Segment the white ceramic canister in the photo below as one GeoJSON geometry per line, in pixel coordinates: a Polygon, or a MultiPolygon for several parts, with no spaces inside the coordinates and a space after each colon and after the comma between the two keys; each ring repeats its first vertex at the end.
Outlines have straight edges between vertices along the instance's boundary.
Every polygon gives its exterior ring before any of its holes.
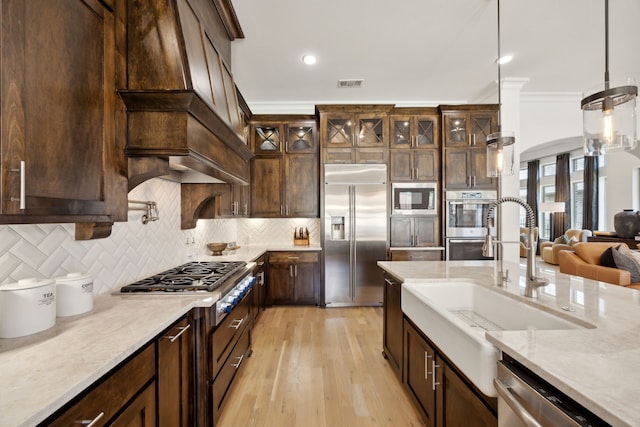
{"type": "Polygon", "coordinates": [[[90,275],[81,273],[68,273],[67,275],[55,278],[57,291],[57,316],[60,317],[76,315],[93,310],[93,280],[90,275]]]}
{"type": "Polygon", "coordinates": [[[30,278],[20,280],[16,283],[0,285],[0,338],[14,338],[36,333],[54,326],[56,319],[56,287],[54,279],[42,279],[30,278]]]}

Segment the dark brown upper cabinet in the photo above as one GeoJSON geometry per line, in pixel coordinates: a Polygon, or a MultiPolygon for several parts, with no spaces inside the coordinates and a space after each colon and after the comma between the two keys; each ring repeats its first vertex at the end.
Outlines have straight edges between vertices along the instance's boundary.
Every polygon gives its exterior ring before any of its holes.
{"type": "Polygon", "coordinates": [[[442,116],[442,137],[444,144],[443,156],[444,180],[444,190],[463,189],[469,188],[480,189],[495,189],[498,181],[487,176],[486,159],[486,143],[488,135],[497,130],[498,105],[464,105],[462,106],[439,106],[442,116]]]}
{"type": "Polygon", "coordinates": [[[393,110],[389,120],[390,132],[389,168],[390,172],[390,181],[395,182],[423,182],[439,180],[440,170],[439,118],[435,108],[399,108],[393,110]]]}
{"type": "Polygon", "coordinates": [[[388,159],[389,137],[389,113],[393,106],[389,105],[316,105],[316,112],[320,119],[320,138],[322,150],[322,163],[386,163],[388,159]]]}
{"type": "Polygon", "coordinates": [[[497,130],[497,113],[498,109],[496,105],[467,105],[462,106],[439,106],[442,115],[443,127],[443,139],[445,147],[485,147],[488,135],[497,130]]]}
{"type": "Polygon", "coordinates": [[[256,155],[252,160],[251,187],[251,217],[319,217],[319,165],[317,128],[314,116],[282,116],[266,115],[264,116],[254,116],[251,128],[251,145],[256,155]]]}
{"type": "Polygon", "coordinates": [[[0,83],[2,110],[2,122],[0,140],[1,182],[0,223],[26,223],[77,222],[76,237],[82,239],[108,236],[114,221],[127,221],[127,197],[126,162],[124,156],[124,129],[117,125],[124,118],[124,107],[116,94],[116,71],[122,67],[123,61],[116,51],[117,20],[112,11],[98,0],[70,0],[62,2],[43,0],[2,0],[0,47],[2,54],[0,83]]]}
{"type": "Polygon", "coordinates": [[[230,68],[230,42],[243,36],[229,0],[138,0],[126,2],[127,7],[122,17],[127,29],[122,50],[127,56],[126,85],[119,92],[127,107],[127,140],[126,155],[134,157],[154,156],[163,158],[227,182],[247,185],[249,181],[249,160],[253,156],[246,140],[244,118],[230,68]]]}

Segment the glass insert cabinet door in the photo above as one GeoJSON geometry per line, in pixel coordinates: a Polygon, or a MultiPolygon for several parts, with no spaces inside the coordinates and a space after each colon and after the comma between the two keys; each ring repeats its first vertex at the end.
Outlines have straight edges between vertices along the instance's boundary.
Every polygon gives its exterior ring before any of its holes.
{"type": "Polygon", "coordinates": [[[495,116],[490,114],[477,114],[471,116],[472,130],[472,145],[486,145],[487,137],[495,130],[496,126],[494,122],[495,116]]]}
{"type": "Polygon", "coordinates": [[[390,140],[391,148],[434,148],[437,146],[436,141],[436,118],[430,117],[399,116],[391,119],[391,131],[390,140]]]}
{"type": "Polygon", "coordinates": [[[384,146],[385,140],[384,141],[383,126],[384,128],[383,118],[375,117],[371,118],[360,118],[358,122],[358,136],[356,142],[356,146],[375,147],[384,146]]]}
{"type": "Polygon", "coordinates": [[[486,145],[487,136],[496,130],[497,122],[495,113],[488,112],[486,113],[460,114],[446,114],[444,120],[444,130],[445,144],[449,146],[482,146],[486,145]]]}
{"type": "Polygon", "coordinates": [[[316,153],[316,142],[314,133],[315,127],[308,125],[300,125],[292,124],[287,127],[287,136],[285,149],[287,153],[316,153]]]}
{"type": "Polygon", "coordinates": [[[347,148],[356,146],[361,147],[387,147],[388,135],[388,121],[386,114],[355,114],[333,115],[326,118],[326,136],[323,142],[325,147],[342,147],[347,148]]]}
{"type": "Polygon", "coordinates": [[[278,153],[282,152],[281,131],[279,126],[254,126],[254,151],[257,153],[278,153]]]}
{"type": "Polygon", "coordinates": [[[329,147],[351,147],[353,138],[353,119],[349,116],[342,117],[331,117],[327,118],[327,127],[325,144],[329,147]]]}

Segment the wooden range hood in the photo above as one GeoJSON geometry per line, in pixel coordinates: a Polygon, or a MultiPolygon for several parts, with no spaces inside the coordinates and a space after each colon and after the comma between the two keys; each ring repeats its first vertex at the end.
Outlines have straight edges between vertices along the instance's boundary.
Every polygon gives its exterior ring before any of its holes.
{"type": "Polygon", "coordinates": [[[229,183],[249,184],[249,160],[253,155],[243,139],[244,127],[235,86],[229,69],[232,40],[244,37],[229,0],[137,0],[127,2],[126,12],[121,14],[120,22],[126,24],[126,36],[117,41],[120,52],[126,52],[126,88],[118,91],[127,109],[127,143],[125,152],[129,158],[129,190],[149,178],[165,174],[169,171],[169,162],[189,168],[229,183]]]}

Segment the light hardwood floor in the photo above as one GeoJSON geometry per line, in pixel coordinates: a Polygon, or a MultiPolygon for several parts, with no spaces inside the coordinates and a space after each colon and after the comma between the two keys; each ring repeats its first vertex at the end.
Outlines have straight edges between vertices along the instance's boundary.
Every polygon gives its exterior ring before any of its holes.
{"type": "Polygon", "coordinates": [[[382,353],[382,308],[363,308],[271,307],[261,313],[253,334],[253,353],[238,376],[216,427],[260,426],[265,427],[320,427],[425,426],[382,353]]]}

